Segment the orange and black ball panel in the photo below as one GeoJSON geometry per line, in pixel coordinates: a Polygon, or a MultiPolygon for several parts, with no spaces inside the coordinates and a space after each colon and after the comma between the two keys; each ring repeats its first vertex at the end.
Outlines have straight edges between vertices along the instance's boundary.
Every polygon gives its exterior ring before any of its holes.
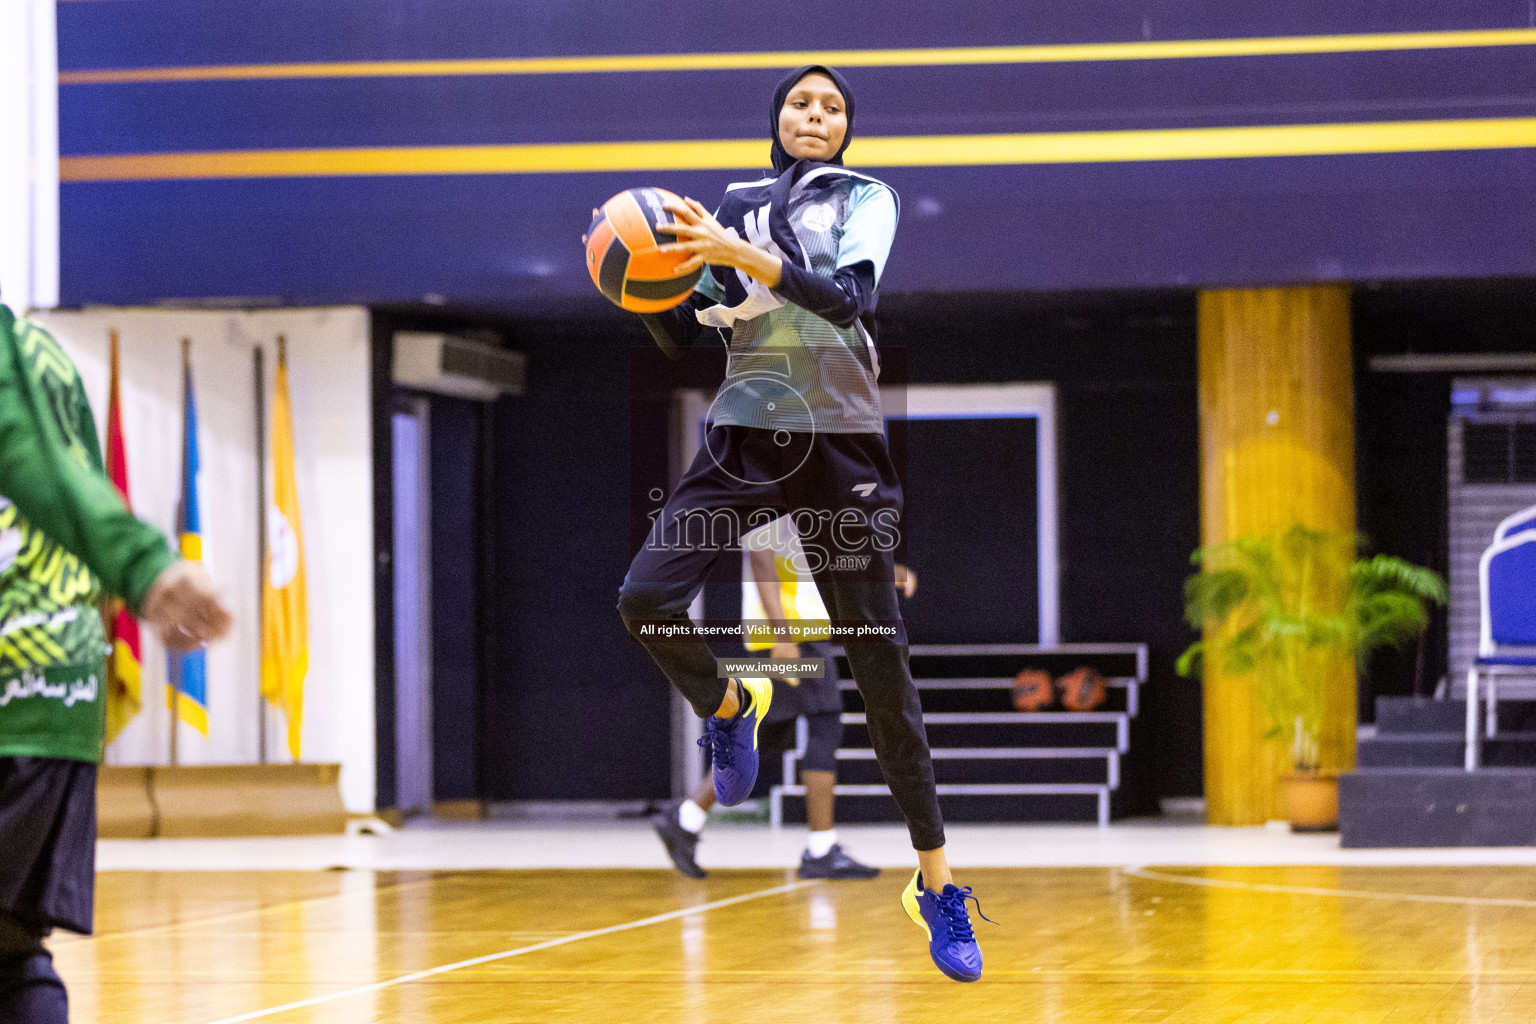
{"type": "Polygon", "coordinates": [[[594,283],[605,296],[615,303],[622,305],[623,282],[630,254],[622,242],[618,240],[605,211],[600,209],[589,230],[586,252],[588,269],[594,283]]]}

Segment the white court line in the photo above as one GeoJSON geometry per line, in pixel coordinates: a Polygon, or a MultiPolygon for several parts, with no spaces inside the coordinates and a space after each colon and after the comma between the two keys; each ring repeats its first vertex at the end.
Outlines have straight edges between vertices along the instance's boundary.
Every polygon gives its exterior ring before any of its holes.
{"type": "Polygon", "coordinates": [[[782,894],[810,886],[813,882],[801,881],[677,910],[613,926],[575,933],[532,945],[473,958],[338,992],[220,1019],[210,1024],[236,1024],[413,982],[464,968],[519,956],[587,939],[635,929],[764,897],[782,894]]]}
{"type": "Polygon", "coordinates": [[[1168,874],[1139,867],[1122,868],[1124,874],[1150,881],[1159,881],[1216,888],[1227,888],[1295,895],[1308,895],[1463,905],[1477,905],[1536,908],[1536,900],[1505,898],[1439,896],[1407,893],[1375,892],[1361,890],[1331,889],[1246,882],[1235,880],[1200,878],[1168,874]]]}

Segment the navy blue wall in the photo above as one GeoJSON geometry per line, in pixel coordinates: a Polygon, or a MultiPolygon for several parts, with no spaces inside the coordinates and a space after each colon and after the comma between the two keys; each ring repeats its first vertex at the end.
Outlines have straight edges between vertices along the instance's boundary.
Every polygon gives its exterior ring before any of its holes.
{"type": "Polygon", "coordinates": [[[503,400],[496,406],[486,542],[495,585],[485,592],[486,660],[482,706],[484,796],[491,800],[652,798],[667,795],[670,784],[669,687],[642,648],[627,635],[615,607],[631,554],[631,516],[645,511],[631,500],[631,459],[656,460],[664,482],[667,445],[665,404],[650,406],[659,416],[641,416],[641,436],[632,437],[630,349],[649,339],[636,319],[595,300],[547,320],[519,320],[512,329],[513,345],[528,354],[528,394],[503,400]]]}
{"type": "Polygon", "coordinates": [[[478,403],[434,395],[430,407],[431,567],[433,777],[435,800],[477,799],[480,789],[478,739],[480,691],[480,575],[481,563],[479,519],[482,409],[478,403]]]}
{"type": "MultiPolygon", "coordinates": [[[[723,70],[63,84],[61,95],[63,301],[132,303],[217,296],[304,303],[442,300],[509,307],[532,298],[590,294],[577,239],[595,202],[641,181],[711,200],[752,170],[148,180],[71,181],[73,158],[117,154],[761,137],[776,67],[723,70]]],[[[1145,162],[873,168],[905,197],[904,224],[885,292],[1113,288],[1536,273],[1536,153],[1513,148],[1145,162]]],[[[492,0],[205,3],[200,0],[60,4],[62,72],[254,63],[1059,43],[1529,27],[1527,0],[1456,3],[1002,3],[945,7],[915,2],[817,4],[813,18],[790,4],[508,3],[492,0]]],[[[1531,45],[1174,59],[852,68],[862,136],[1068,132],[1510,118],[1536,115],[1530,84],[1531,45]]]]}
{"type": "Polygon", "coordinates": [[[1024,44],[1524,27],[1531,21],[1528,0],[1278,0],[1260,5],[1214,0],[1040,0],[943,6],[924,0],[824,3],[808,14],[806,5],[778,0],[631,0],[623,5],[552,0],[240,0],[214,5],[201,0],[138,0],[132,3],[93,4],[66,1],[60,4],[61,70],[223,63],[580,54],[752,50],[1024,44]]]}

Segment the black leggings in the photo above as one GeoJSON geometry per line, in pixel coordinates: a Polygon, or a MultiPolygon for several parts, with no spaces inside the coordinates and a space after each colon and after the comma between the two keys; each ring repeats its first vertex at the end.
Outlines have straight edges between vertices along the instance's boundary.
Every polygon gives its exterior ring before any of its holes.
{"type": "Polygon", "coordinates": [[[63,983],[54,969],[51,955],[42,943],[46,932],[0,912],[0,1020],[8,1024],[68,1024],[67,997],[63,983]]]}
{"type": "Polygon", "coordinates": [[[704,639],[660,639],[654,628],[687,624],[689,606],[718,558],[727,551],[737,552],[754,513],[767,512],[767,520],[800,511],[815,534],[795,523],[808,553],[819,548],[828,558],[810,569],[834,627],[876,627],[840,639],[865,706],[868,732],[884,778],[907,821],[914,849],[929,850],[944,846],[944,831],[918,692],[910,676],[907,645],[894,586],[894,552],[885,543],[901,525],[902,492],[882,435],[825,433],[806,436],[737,426],[716,426],[655,522],[649,538],[633,561],[620,593],[619,612],[633,635],[702,719],[719,708],[727,682],[716,677],[716,658],[704,639]]]}

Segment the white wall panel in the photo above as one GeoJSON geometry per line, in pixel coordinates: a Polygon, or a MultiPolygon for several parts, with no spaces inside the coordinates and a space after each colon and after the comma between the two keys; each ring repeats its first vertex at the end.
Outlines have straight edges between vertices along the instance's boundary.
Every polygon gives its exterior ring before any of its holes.
{"type": "Polygon", "coordinates": [[[58,131],[56,28],[54,0],[3,0],[0,4],[0,284],[0,298],[16,309],[45,308],[57,305],[59,284],[58,131]]]}
{"type": "MultiPolygon", "coordinates": [[[[179,739],[182,763],[254,763],[258,752],[259,644],[256,449],[253,348],[264,347],[268,410],[276,362],[275,339],[280,332],[288,338],[298,484],[308,571],[311,661],[306,687],[302,759],[341,763],[343,798],[352,812],[371,810],[374,804],[374,703],[373,528],[368,313],[360,307],[245,312],[109,309],[49,313],[36,318],[58,336],[81,370],[105,441],[109,330],[117,328],[122,340],[122,401],[132,500],[136,513],[170,533],[178,500],[182,421],[180,338],[191,337],[202,459],[201,491],[205,560],[229,596],[237,620],[233,636],[209,650],[209,738],[183,726],[179,739]]],[[[166,666],[163,653],[146,633],[145,668],[146,707],[107,753],[111,764],[164,764],[169,750],[169,715],[165,705],[166,666]]],[[[282,713],[272,710],[266,747],[275,761],[288,759],[282,713]]]]}

